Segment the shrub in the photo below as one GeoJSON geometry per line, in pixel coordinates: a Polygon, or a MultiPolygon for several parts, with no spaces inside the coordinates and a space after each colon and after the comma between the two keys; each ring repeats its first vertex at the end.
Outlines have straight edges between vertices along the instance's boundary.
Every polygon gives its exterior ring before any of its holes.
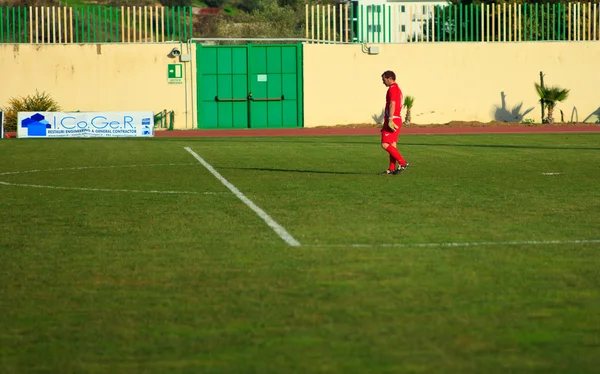
{"type": "Polygon", "coordinates": [[[61,110],[61,109],[57,102],[48,94],[44,92],[40,93],[36,91],[36,94],[24,97],[14,97],[9,99],[8,106],[2,109],[5,115],[5,131],[16,131],[17,127],[17,120],[18,112],[56,112],[61,110]]]}
{"type": "Polygon", "coordinates": [[[204,0],[204,3],[209,7],[220,8],[227,4],[227,1],[225,0],[204,0]]]}
{"type": "Polygon", "coordinates": [[[411,116],[411,111],[414,104],[415,99],[413,96],[407,95],[404,99],[404,105],[402,106],[406,107],[406,112],[404,124],[411,124],[412,119],[411,116]]]}
{"type": "MultiPolygon", "coordinates": [[[[160,3],[164,6],[174,7],[177,6],[191,6],[193,2],[191,1],[193,0],[160,0],[160,3]]],[[[123,4],[122,0],[119,4],[123,4]]],[[[126,3],[129,4],[129,2],[126,3]]]]}
{"type": "MultiPolygon", "coordinates": [[[[304,9],[300,9],[296,10],[290,7],[278,7],[276,0],[257,0],[257,5],[250,11],[245,9],[241,9],[248,13],[241,13],[232,20],[220,24],[218,30],[220,37],[235,38],[302,38],[304,35],[303,29],[304,17],[304,9]]],[[[250,2],[244,4],[249,6],[250,2]]]]}

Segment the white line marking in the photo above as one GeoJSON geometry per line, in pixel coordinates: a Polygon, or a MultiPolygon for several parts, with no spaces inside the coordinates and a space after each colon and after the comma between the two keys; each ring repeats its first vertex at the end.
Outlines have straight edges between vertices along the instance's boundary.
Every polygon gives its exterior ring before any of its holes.
{"type": "Polygon", "coordinates": [[[53,171],[75,170],[96,169],[123,168],[149,167],[164,166],[173,166],[192,165],[196,165],[193,163],[170,163],[168,164],[155,164],[133,165],[120,165],[98,166],[72,167],[58,168],[44,169],[30,170],[22,171],[4,172],[0,173],[0,175],[7,175],[20,174],[53,171]]]}
{"type": "Polygon", "coordinates": [[[530,245],[541,245],[584,244],[595,244],[600,243],[600,239],[586,239],[582,240],[562,240],[540,241],[516,241],[494,242],[463,242],[419,243],[413,243],[369,244],[306,244],[301,246],[306,247],[350,247],[363,248],[386,247],[400,247],[404,248],[415,247],[419,248],[426,247],[435,247],[439,248],[444,247],[469,247],[492,246],[507,246],[530,245]]]}
{"type": "MultiPolygon", "coordinates": [[[[0,181],[0,185],[23,187],[68,190],[90,191],[105,192],[122,192],[139,193],[162,194],[203,194],[208,195],[219,193],[213,192],[179,191],[140,190],[94,188],[72,187],[65,187],[45,185],[27,184],[12,183],[0,181]]],[[[0,176],[43,172],[73,170],[98,169],[119,168],[151,167],[160,166],[170,166],[193,165],[197,165],[194,163],[170,163],[166,164],[156,164],[134,165],[123,165],[101,166],[72,167],[64,168],[40,169],[21,171],[6,172],[0,173],[0,176]]]]}
{"type": "Polygon", "coordinates": [[[189,147],[183,147],[187,151],[195,158],[224,185],[237,197],[241,200],[271,227],[278,235],[281,239],[285,241],[288,245],[297,247],[302,245],[294,238],[280,225],[275,221],[264,211],[249,199],[232,184],[228,181],[209,164],[189,147]]]}
{"type": "MultiPolygon", "coordinates": [[[[72,187],[65,187],[44,185],[24,184],[20,184],[4,182],[0,181],[0,185],[13,186],[21,187],[42,188],[48,189],[69,190],[89,191],[110,192],[125,192],[140,193],[163,194],[201,194],[200,192],[188,191],[169,191],[147,190],[139,190],[117,189],[92,188],[72,187]]],[[[203,194],[214,194],[216,193],[206,192],[203,194]]]]}

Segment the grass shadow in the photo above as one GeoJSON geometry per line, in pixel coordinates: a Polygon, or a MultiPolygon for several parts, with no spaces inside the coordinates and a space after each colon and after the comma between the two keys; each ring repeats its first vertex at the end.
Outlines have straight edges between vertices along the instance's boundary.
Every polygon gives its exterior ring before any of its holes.
{"type": "Polygon", "coordinates": [[[406,143],[404,144],[400,144],[399,147],[406,146],[425,146],[458,147],[465,147],[488,148],[496,148],[519,149],[529,149],[552,150],[600,150],[600,147],[582,147],[550,146],[528,145],[514,145],[492,144],[447,144],[441,143],[435,144],[413,143],[406,143]]]}
{"type": "Polygon", "coordinates": [[[237,167],[236,168],[230,167],[219,167],[219,169],[244,170],[255,171],[278,172],[302,173],[317,174],[322,174],[345,175],[371,175],[374,173],[347,172],[339,171],[330,171],[314,170],[292,169],[269,168],[237,167]]]}
{"type": "MultiPolygon", "coordinates": [[[[413,143],[408,140],[401,140],[398,144],[399,148],[410,146],[425,146],[458,147],[496,148],[529,149],[544,149],[567,150],[600,150],[598,147],[584,147],[562,146],[528,145],[487,144],[463,144],[441,143],[413,143]]],[[[279,138],[279,139],[268,137],[263,138],[245,138],[245,140],[255,141],[261,143],[282,143],[280,142],[299,144],[324,144],[328,143],[336,145],[372,145],[378,148],[380,144],[376,141],[372,142],[359,140],[355,141],[351,141],[328,139],[332,141],[325,142],[293,137],[279,138]]],[[[169,140],[192,142],[200,140],[204,141],[220,143],[231,143],[232,139],[216,138],[169,138],[169,140]]],[[[318,139],[325,140],[324,136],[318,139]]]]}

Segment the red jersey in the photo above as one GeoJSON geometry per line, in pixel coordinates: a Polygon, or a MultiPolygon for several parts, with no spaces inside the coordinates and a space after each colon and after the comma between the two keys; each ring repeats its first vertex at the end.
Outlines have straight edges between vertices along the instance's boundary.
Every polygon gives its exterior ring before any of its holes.
{"type": "Polygon", "coordinates": [[[402,107],[403,95],[397,83],[393,83],[388,89],[386,95],[386,99],[385,116],[389,118],[394,117],[400,117],[401,109],[402,107]],[[395,106],[394,113],[389,113],[390,103],[395,101],[395,106]]]}

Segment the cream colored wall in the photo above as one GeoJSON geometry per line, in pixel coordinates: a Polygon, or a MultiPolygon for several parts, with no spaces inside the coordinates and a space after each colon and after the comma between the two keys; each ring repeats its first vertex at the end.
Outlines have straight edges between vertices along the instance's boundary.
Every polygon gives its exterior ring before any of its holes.
{"type": "Polygon", "coordinates": [[[175,121],[178,128],[192,127],[192,116],[193,111],[190,81],[195,75],[190,74],[190,63],[184,64],[184,75],[189,81],[184,84],[167,84],[167,64],[172,63],[180,63],[178,59],[167,57],[173,47],[181,48],[184,54],[187,46],[179,43],[167,43],[165,44],[136,44],[36,45],[28,44],[14,45],[0,44],[0,107],[7,105],[9,98],[17,96],[25,96],[45,91],[58,101],[64,111],[148,111],[175,110],[175,121]]]}
{"type": "MultiPolygon", "coordinates": [[[[375,123],[371,116],[381,113],[385,103],[385,88],[380,79],[382,72],[389,69],[396,72],[398,82],[404,94],[416,97],[411,119],[417,124],[444,123],[456,120],[489,122],[496,119],[496,106],[501,106],[501,92],[506,95],[506,107],[510,111],[522,103],[521,114],[530,107],[534,109],[523,118],[541,122],[541,115],[534,83],[539,81],[539,71],[545,73],[545,85],[557,85],[571,90],[569,98],[557,106],[555,119],[560,120],[560,108],[565,113],[565,121],[570,121],[572,112],[577,111],[579,122],[600,109],[600,76],[597,72],[600,65],[600,42],[522,42],[513,43],[423,43],[379,45],[379,55],[368,55],[362,45],[340,45],[306,44],[304,48],[304,101],[305,127],[360,123],[375,123]]],[[[596,121],[598,117],[593,115],[588,121],[596,121]]]]}
{"type": "MultiPolygon", "coordinates": [[[[508,111],[522,103],[521,112],[533,108],[524,118],[540,122],[540,109],[533,83],[539,81],[539,72],[544,71],[546,84],[571,89],[570,98],[558,105],[555,117],[559,121],[561,108],[568,122],[575,110],[581,122],[600,108],[600,75],[596,72],[600,59],[600,42],[537,42],[533,43],[426,43],[378,45],[380,52],[376,55],[366,54],[362,45],[304,44],[304,127],[326,126],[359,123],[375,123],[371,116],[381,114],[385,99],[385,89],[380,80],[381,73],[388,68],[395,71],[404,94],[414,96],[413,122],[417,124],[444,123],[455,120],[488,122],[496,119],[496,106],[501,106],[501,93],[505,92],[508,111]]],[[[11,97],[34,94],[36,90],[49,92],[66,111],[143,111],[176,110],[176,129],[196,128],[196,104],[195,63],[184,63],[185,84],[175,85],[167,84],[167,64],[181,62],[166,56],[173,47],[178,47],[195,61],[195,48],[177,43],[160,44],[42,45],[0,45],[0,106],[5,106],[11,97]]],[[[587,121],[597,121],[597,115],[587,121]]]]}

